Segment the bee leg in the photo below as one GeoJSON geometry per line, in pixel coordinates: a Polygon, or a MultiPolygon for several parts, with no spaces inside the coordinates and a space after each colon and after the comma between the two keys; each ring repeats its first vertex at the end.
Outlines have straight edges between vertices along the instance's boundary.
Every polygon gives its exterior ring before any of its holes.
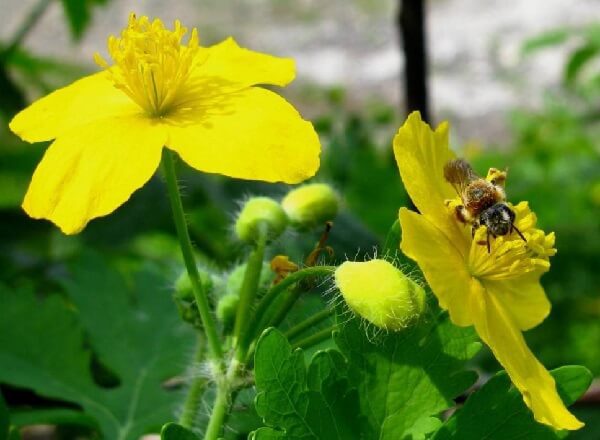
{"type": "Polygon", "coordinates": [[[524,242],[527,242],[526,238],[524,236],[517,227],[513,224],[511,224],[511,233],[512,231],[513,230],[517,232],[517,233],[524,242]]]}
{"type": "Polygon", "coordinates": [[[491,235],[489,230],[487,230],[486,232],[487,238],[486,236],[487,247],[487,251],[489,255],[491,253],[490,236],[491,235]]]}
{"type": "Polygon", "coordinates": [[[468,216],[467,218],[468,213],[466,209],[463,205],[457,204],[456,204],[452,207],[454,207],[454,212],[455,216],[459,222],[464,223],[468,223],[468,216]]]}

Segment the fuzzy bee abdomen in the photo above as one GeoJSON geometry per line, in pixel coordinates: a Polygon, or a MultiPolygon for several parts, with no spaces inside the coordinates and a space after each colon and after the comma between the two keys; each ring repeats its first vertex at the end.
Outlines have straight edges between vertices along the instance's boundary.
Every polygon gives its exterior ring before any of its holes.
{"type": "Polygon", "coordinates": [[[492,185],[484,180],[478,180],[470,183],[465,190],[464,198],[465,206],[471,213],[479,213],[492,206],[498,201],[496,191],[492,185]]]}

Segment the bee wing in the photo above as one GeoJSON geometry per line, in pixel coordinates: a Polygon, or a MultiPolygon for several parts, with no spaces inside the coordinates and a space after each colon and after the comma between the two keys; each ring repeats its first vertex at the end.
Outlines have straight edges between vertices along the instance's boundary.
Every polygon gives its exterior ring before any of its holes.
{"type": "Polygon", "coordinates": [[[479,178],[469,163],[462,159],[454,159],[447,163],[444,168],[444,177],[454,188],[458,195],[462,196],[463,192],[470,182],[479,178]]]}

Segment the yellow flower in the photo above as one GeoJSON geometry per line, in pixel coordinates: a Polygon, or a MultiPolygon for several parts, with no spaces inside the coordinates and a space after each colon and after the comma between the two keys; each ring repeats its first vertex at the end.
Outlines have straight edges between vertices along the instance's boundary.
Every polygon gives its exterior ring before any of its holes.
{"type": "Polygon", "coordinates": [[[296,183],[314,175],[319,165],[320,144],[312,125],[301,118],[295,109],[281,97],[263,88],[253,86],[258,84],[285,85],[293,80],[295,73],[294,60],[254,52],[240,47],[231,38],[211,47],[200,47],[197,32],[194,28],[186,45],[182,40],[188,30],[177,21],[173,30],[166,29],[162,22],[131,14],[128,25],[119,37],[110,36],[107,47],[114,64],[110,65],[96,54],[96,60],[105,70],[81,79],[40,99],[18,114],[10,123],[11,130],[29,143],[55,139],[36,169],[22,207],[31,217],[50,219],[67,234],[79,232],[91,219],[111,213],[152,177],[160,162],[163,145],[175,151],[191,166],[199,170],[238,178],[296,183]]]}
{"type": "Polygon", "coordinates": [[[418,263],[442,307],[448,311],[453,322],[461,326],[474,326],[481,338],[490,348],[523,396],[524,401],[531,409],[537,421],[559,429],[575,430],[584,426],[565,407],[556,390],[555,381],[526,345],[522,332],[539,324],[549,314],[550,304],[539,282],[540,276],[549,269],[549,257],[555,253],[553,233],[547,235],[536,227],[536,218],[525,201],[513,206],[516,216],[515,225],[526,238],[526,243],[515,233],[492,240],[489,255],[486,246],[477,242],[485,241],[486,232],[484,227],[480,228],[472,239],[470,226],[460,224],[445,202],[458,196],[451,185],[444,180],[443,166],[455,156],[448,147],[448,123],[443,123],[433,132],[417,112],[411,114],[394,139],[394,151],[404,185],[420,214],[401,208],[399,216],[403,233],[401,248],[404,253],[418,263]]]}

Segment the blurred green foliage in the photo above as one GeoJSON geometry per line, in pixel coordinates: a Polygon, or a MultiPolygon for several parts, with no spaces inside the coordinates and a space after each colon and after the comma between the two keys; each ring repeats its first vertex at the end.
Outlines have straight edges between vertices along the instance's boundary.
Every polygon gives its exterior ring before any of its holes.
{"type": "Polygon", "coordinates": [[[88,25],[90,24],[91,20],[92,10],[94,6],[99,5],[106,4],[107,0],[61,0],[62,5],[69,25],[69,28],[74,39],[80,39],[88,25]]]}

